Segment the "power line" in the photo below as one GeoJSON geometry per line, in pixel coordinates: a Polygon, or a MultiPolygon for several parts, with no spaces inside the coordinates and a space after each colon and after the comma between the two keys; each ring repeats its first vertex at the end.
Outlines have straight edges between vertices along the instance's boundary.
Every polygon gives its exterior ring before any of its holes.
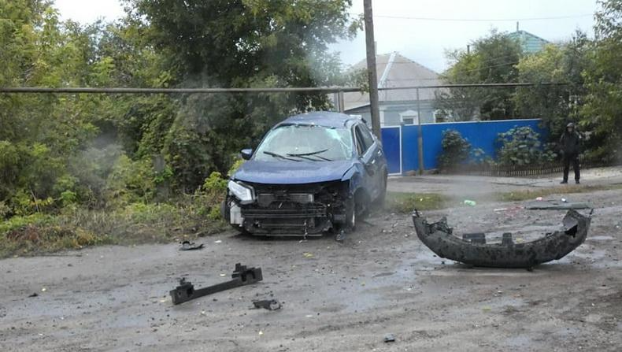
{"type": "Polygon", "coordinates": [[[495,18],[487,19],[459,18],[445,18],[423,17],[398,16],[396,15],[375,15],[375,17],[381,18],[406,20],[425,21],[450,22],[500,22],[533,21],[556,20],[579,18],[593,16],[593,14],[581,14],[577,15],[558,16],[544,17],[525,18],[503,19],[495,18]]]}
{"type": "Polygon", "coordinates": [[[51,93],[74,94],[86,93],[107,94],[208,94],[231,93],[282,93],[305,92],[321,92],[326,93],[349,92],[356,92],[361,90],[359,88],[351,87],[298,87],[290,88],[286,87],[252,88],[124,88],[104,88],[82,87],[48,88],[46,87],[0,87],[0,94],[5,93],[51,93]]]}
{"type": "MultiPolygon", "coordinates": [[[[77,94],[81,93],[92,94],[198,94],[248,93],[256,94],[263,93],[284,93],[317,92],[331,93],[344,92],[361,92],[363,89],[356,87],[313,87],[275,88],[271,87],[267,88],[102,88],[80,87],[53,88],[41,87],[0,87],[0,94],[20,93],[37,94],[45,93],[58,94],[77,94]]],[[[423,89],[454,88],[485,87],[519,87],[542,86],[562,86],[569,85],[569,83],[563,83],[543,82],[541,83],[494,83],[472,84],[452,84],[379,88],[380,91],[423,89]]]]}

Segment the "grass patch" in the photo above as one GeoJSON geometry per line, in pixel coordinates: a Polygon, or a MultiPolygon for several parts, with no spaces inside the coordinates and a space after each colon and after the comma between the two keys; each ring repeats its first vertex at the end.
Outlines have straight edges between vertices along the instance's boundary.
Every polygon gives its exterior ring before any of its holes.
{"type": "Polygon", "coordinates": [[[189,239],[221,232],[228,227],[226,223],[214,215],[214,210],[191,201],[180,204],[152,204],[134,203],[118,209],[111,210],[67,209],[57,215],[39,214],[13,217],[0,223],[0,257],[36,255],[68,249],[80,249],[91,246],[106,244],[128,245],[150,243],[169,243],[175,240],[189,239]]]}
{"type": "Polygon", "coordinates": [[[388,192],[386,197],[385,206],[386,209],[392,212],[401,213],[409,213],[416,209],[424,211],[427,210],[436,210],[445,208],[449,198],[441,194],[435,193],[410,193],[388,192]]]}
{"type": "Polygon", "coordinates": [[[501,193],[497,195],[497,200],[502,201],[518,201],[533,200],[538,197],[545,197],[558,194],[589,193],[597,191],[611,190],[622,189],[622,185],[605,185],[593,186],[571,185],[563,186],[530,190],[525,190],[501,193]]]}

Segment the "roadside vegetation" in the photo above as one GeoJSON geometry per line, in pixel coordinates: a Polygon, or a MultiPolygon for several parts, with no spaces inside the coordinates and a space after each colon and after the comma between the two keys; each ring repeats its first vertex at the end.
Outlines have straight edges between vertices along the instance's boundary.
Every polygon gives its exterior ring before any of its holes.
{"type": "Polygon", "coordinates": [[[385,202],[385,210],[397,213],[410,213],[415,209],[423,211],[428,210],[436,210],[445,208],[449,204],[450,198],[441,194],[435,193],[411,193],[389,192],[388,191],[385,202]]]}
{"type": "Polygon", "coordinates": [[[91,209],[81,206],[67,206],[52,212],[37,212],[26,215],[16,215],[0,223],[0,258],[15,255],[33,255],[67,249],[78,249],[95,245],[108,244],[131,245],[149,243],[164,243],[196,238],[223,231],[227,226],[220,216],[220,204],[224,197],[227,181],[222,178],[220,174],[215,172],[194,193],[177,196],[165,203],[148,203],[137,201],[106,207],[91,209]]]}
{"type": "Polygon", "coordinates": [[[534,190],[527,190],[502,193],[497,195],[497,200],[502,201],[519,201],[534,200],[539,197],[543,197],[544,198],[553,195],[573,194],[582,193],[590,193],[599,191],[614,190],[622,189],[622,185],[600,185],[596,186],[576,185],[569,185],[562,187],[557,187],[545,188],[534,190]]]}
{"type": "MultiPolygon", "coordinates": [[[[236,155],[241,148],[254,146],[271,125],[292,113],[331,108],[327,95],[318,93],[223,95],[160,95],[0,94],[0,256],[31,254],[101,244],[125,244],[160,242],[209,234],[224,228],[219,211],[229,172],[239,165],[236,155]]],[[[360,85],[362,74],[343,74],[337,54],[328,52],[328,46],[340,39],[352,37],[361,27],[360,19],[349,16],[351,0],[254,1],[192,0],[183,3],[158,0],[128,0],[126,17],[111,23],[98,22],[86,25],[60,19],[53,0],[0,0],[0,87],[228,87],[232,88],[360,85]]]]}
{"type": "MultiPolygon", "coordinates": [[[[403,214],[411,214],[415,209],[423,211],[430,210],[437,210],[454,207],[471,206],[465,203],[464,199],[455,199],[449,196],[437,193],[412,193],[390,192],[386,196],[385,211],[403,214]]],[[[573,185],[545,188],[488,194],[483,196],[476,196],[466,202],[473,202],[474,206],[485,203],[496,202],[517,202],[535,200],[539,197],[546,198],[555,195],[590,193],[599,191],[616,190],[622,190],[622,185],[617,184],[615,185],[603,185],[593,186],[579,185],[575,186],[573,185]]]]}

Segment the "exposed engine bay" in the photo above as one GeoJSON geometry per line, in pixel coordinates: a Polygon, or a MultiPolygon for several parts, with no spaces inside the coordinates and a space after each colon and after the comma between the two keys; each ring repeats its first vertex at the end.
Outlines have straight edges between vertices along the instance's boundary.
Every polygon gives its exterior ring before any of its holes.
{"type": "Polygon", "coordinates": [[[318,183],[295,185],[275,185],[243,183],[231,181],[229,187],[229,193],[225,202],[223,212],[226,220],[233,226],[244,232],[267,235],[284,235],[288,234],[309,235],[321,235],[326,231],[339,229],[347,224],[349,212],[353,212],[353,201],[349,196],[349,183],[345,181],[334,181],[318,183]],[[243,191],[238,186],[245,188],[243,191]]]}

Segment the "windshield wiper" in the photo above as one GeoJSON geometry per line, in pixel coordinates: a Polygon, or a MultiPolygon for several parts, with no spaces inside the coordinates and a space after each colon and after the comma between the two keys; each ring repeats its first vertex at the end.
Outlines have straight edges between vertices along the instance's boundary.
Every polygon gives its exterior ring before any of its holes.
{"type": "Polygon", "coordinates": [[[326,149],[322,150],[313,152],[305,153],[297,153],[299,154],[293,153],[289,153],[286,155],[291,156],[311,156],[326,152],[329,149],[326,149]]]}
{"type": "Polygon", "coordinates": [[[284,159],[286,160],[300,162],[300,160],[289,158],[285,156],[275,153],[268,151],[263,151],[263,153],[269,155],[273,157],[284,159]]]}
{"type": "Polygon", "coordinates": [[[332,161],[331,159],[316,155],[327,151],[329,149],[325,149],[323,150],[307,153],[288,153],[287,156],[304,158],[305,159],[313,161],[319,161],[316,159],[310,158],[310,156],[315,156],[315,157],[325,161],[332,161]]]}
{"type": "Polygon", "coordinates": [[[325,158],[320,156],[314,155],[315,158],[303,155],[294,155],[286,154],[289,156],[297,157],[303,159],[311,161],[332,161],[331,159],[325,158]],[[315,159],[316,158],[318,159],[315,159]]]}

